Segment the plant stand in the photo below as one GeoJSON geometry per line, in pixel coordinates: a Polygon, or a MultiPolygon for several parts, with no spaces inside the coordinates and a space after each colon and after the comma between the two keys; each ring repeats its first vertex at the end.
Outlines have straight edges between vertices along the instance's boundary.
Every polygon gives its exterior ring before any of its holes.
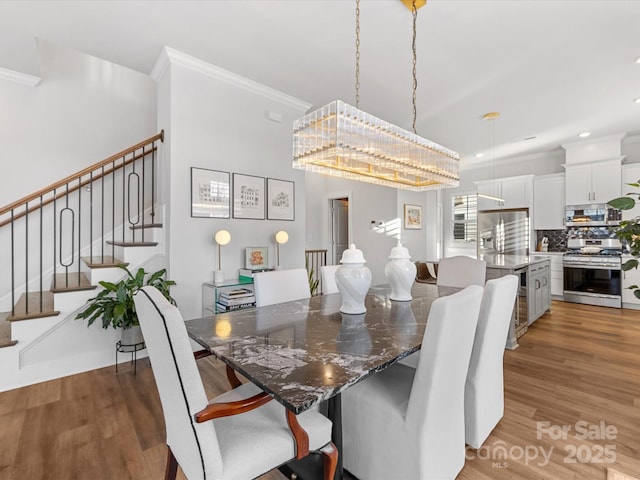
{"type": "Polygon", "coordinates": [[[131,345],[123,344],[121,340],[116,343],[116,374],[118,371],[118,353],[131,353],[131,362],[134,366],[134,375],[138,374],[137,373],[137,351],[144,349],[146,346],[144,341],[131,345]]]}

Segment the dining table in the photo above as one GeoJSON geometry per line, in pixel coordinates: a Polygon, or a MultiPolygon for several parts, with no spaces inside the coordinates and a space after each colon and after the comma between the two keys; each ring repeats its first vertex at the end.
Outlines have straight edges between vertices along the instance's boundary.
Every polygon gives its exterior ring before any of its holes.
{"type": "MultiPolygon", "coordinates": [[[[413,283],[411,301],[395,301],[388,298],[392,290],[386,284],[369,288],[365,301],[366,312],[359,314],[344,314],[340,312],[341,298],[339,293],[315,296],[310,298],[248,309],[234,311],[185,321],[189,336],[232,369],[268,393],[290,411],[297,415],[317,405],[333,421],[332,438],[340,454],[335,479],[342,479],[342,438],[340,394],[351,386],[419,350],[421,346],[431,305],[437,298],[455,293],[461,289],[427,284],[413,283]]],[[[282,468],[285,473],[295,472],[302,479],[315,478],[314,471],[322,466],[319,455],[311,455],[306,459],[296,460],[282,468]]]]}

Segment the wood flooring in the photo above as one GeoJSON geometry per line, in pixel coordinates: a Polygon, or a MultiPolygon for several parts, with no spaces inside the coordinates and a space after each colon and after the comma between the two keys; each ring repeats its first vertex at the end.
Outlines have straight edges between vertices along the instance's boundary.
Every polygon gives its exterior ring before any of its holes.
{"type": "MultiPolygon", "coordinates": [[[[505,416],[480,451],[468,450],[466,465],[457,480],[606,480],[608,467],[633,477],[640,477],[640,312],[554,302],[551,312],[539,319],[519,341],[519,349],[505,352],[505,416]]],[[[130,365],[121,365],[118,374],[110,367],[0,393],[0,480],[73,479],[162,479],[165,463],[164,426],[160,404],[148,359],[139,360],[136,377],[130,365]]],[[[208,395],[212,397],[228,389],[223,366],[210,357],[198,362],[208,395]]],[[[284,478],[279,472],[271,472],[260,479],[273,480],[284,478]]]]}

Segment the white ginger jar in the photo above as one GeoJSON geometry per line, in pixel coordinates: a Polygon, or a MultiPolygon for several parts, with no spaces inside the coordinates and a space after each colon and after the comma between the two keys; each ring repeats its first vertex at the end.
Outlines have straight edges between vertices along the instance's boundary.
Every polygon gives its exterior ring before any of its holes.
{"type": "Polygon", "coordinates": [[[342,301],[340,312],[347,314],[362,314],[366,312],[365,302],[365,298],[371,284],[372,277],[371,272],[364,264],[366,261],[363,256],[362,251],[356,248],[355,244],[351,244],[348,249],[343,252],[341,262],[342,266],[336,270],[335,276],[336,282],[342,301]]]}
{"type": "Polygon", "coordinates": [[[385,275],[391,287],[390,299],[396,301],[412,301],[411,291],[416,275],[416,265],[410,261],[410,255],[408,249],[402,246],[399,240],[396,247],[392,248],[389,258],[390,260],[385,267],[385,275]]]}

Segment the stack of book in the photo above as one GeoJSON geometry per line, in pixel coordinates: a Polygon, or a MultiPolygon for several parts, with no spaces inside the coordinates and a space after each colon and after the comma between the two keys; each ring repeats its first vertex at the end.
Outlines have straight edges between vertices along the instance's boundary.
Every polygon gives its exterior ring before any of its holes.
{"type": "Polygon", "coordinates": [[[276,269],[272,268],[262,268],[252,269],[240,268],[239,270],[239,274],[240,280],[243,280],[248,281],[253,279],[253,274],[259,272],[272,271],[276,269]]]}
{"type": "Polygon", "coordinates": [[[252,307],[255,307],[255,296],[252,290],[245,288],[239,288],[237,289],[222,291],[218,298],[216,306],[218,312],[229,311],[252,307]]]}

